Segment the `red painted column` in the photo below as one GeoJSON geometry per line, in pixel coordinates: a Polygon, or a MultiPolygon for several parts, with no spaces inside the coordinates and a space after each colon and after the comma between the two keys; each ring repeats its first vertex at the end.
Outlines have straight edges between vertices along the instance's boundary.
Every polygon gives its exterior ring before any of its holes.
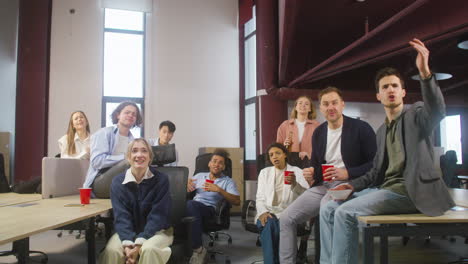
{"type": "Polygon", "coordinates": [[[20,0],[19,9],[18,46],[17,77],[16,112],[15,161],[15,169],[14,182],[30,180],[34,178],[41,177],[41,161],[47,152],[48,105],[50,42],[51,16],[52,8],[52,0],[20,0]]]}
{"type": "Polygon", "coordinates": [[[269,95],[265,92],[270,89],[278,87],[279,44],[278,17],[278,0],[256,0],[256,7],[257,47],[257,118],[257,154],[263,154],[268,145],[276,140],[277,129],[281,122],[287,119],[287,101],[280,100],[273,95],[269,95]]]}

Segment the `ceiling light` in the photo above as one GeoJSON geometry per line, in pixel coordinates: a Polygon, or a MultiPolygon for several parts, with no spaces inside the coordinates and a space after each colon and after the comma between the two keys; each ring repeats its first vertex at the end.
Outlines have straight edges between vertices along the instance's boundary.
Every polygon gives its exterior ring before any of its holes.
{"type": "MultiPolygon", "coordinates": [[[[440,81],[441,80],[445,80],[449,79],[453,77],[452,74],[446,73],[444,73],[436,72],[432,74],[434,74],[436,79],[440,81]]],[[[420,75],[418,74],[411,76],[411,79],[416,80],[420,80],[420,75]]]]}
{"type": "Polygon", "coordinates": [[[468,50],[468,35],[465,35],[461,37],[457,45],[458,48],[468,50]]]}

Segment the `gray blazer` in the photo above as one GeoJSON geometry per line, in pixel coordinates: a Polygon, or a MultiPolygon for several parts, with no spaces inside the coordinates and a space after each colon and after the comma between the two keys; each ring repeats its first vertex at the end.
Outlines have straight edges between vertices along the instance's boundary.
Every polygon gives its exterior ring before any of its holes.
{"type": "MultiPolygon", "coordinates": [[[[423,102],[418,102],[414,104],[409,108],[404,110],[402,114],[402,122],[398,122],[397,132],[402,142],[404,151],[405,159],[405,167],[403,173],[406,189],[410,198],[420,212],[430,216],[436,216],[441,215],[447,210],[455,205],[441,177],[441,172],[434,167],[434,157],[432,140],[431,139],[433,130],[445,116],[445,106],[444,99],[435,78],[431,77],[430,79],[420,81],[422,92],[423,102]]],[[[386,154],[386,125],[384,124],[377,130],[377,152],[373,162],[373,168],[363,176],[352,180],[350,183],[354,188],[356,192],[368,187],[378,187],[384,182],[385,172],[388,166],[388,158],[386,154]]]]}

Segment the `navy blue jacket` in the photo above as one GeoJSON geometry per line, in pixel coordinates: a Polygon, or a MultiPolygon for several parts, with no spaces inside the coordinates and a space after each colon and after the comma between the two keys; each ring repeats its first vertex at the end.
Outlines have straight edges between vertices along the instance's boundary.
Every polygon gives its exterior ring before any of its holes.
{"type": "Polygon", "coordinates": [[[143,180],[140,184],[133,182],[122,184],[125,177],[125,172],[115,177],[112,182],[111,189],[111,199],[114,215],[114,225],[121,241],[128,240],[133,241],[137,238],[141,237],[147,239],[151,238],[156,232],[169,227],[171,202],[168,176],[155,170],[156,169],[150,168],[151,172],[155,175],[152,178],[143,180]]]}
{"type": "MultiPolygon", "coordinates": [[[[377,150],[375,132],[367,122],[352,118],[343,115],[343,125],[341,139],[341,155],[349,176],[350,180],[365,174],[365,173],[373,167],[373,160],[377,150]]],[[[328,122],[323,122],[314,132],[312,138],[312,150],[311,166],[314,167],[314,173],[315,185],[321,184],[323,181],[321,165],[327,163],[325,159],[327,140],[328,122]]]]}

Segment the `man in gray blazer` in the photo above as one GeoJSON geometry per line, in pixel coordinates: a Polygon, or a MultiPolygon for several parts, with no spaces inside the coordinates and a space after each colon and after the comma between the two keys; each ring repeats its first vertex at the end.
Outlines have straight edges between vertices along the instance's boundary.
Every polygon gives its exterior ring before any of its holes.
{"type": "Polygon", "coordinates": [[[403,80],[399,72],[392,68],[384,68],[378,72],[375,81],[377,92],[377,99],[383,104],[386,115],[385,123],[377,130],[377,151],[373,164],[373,168],[363,176],[353,179],[348,183],[337,186],[334,190],[342,190],[349,189],[354,192],[350,199],[343,201],[332,201],[323,206],[320,211],[321,254],[320,263],[358,263],[358,216],[370,215],[415,213],[419,212],[431,216],[439,216],[455,205],[451,198],[438,170],[434,168],[434,157],[431,136],[434,129],[445,116],[445,106],[444,99],[434,76],[431,72],[429,66],[429,51],[419,39],[414,39],[408,43],[417,51],[416,65],[419,71],[422,96],[424,102],[417,102],[407,109],[403,108],[403,99],[406,93],[403,80]]]}

